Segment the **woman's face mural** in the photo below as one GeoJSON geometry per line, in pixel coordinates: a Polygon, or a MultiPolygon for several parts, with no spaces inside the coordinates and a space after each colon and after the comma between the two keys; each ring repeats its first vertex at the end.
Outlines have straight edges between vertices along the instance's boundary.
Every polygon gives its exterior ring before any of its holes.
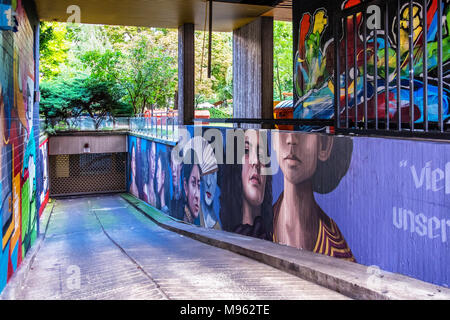
{"type": "Polygon", "coordinates": [[[214,200],[217,187],[217,172],[214,173],[202,176],[201,180],[204,191],[203,197],[205,202],[207,206],[211,206],[212,205],[214,200]]]}
{"type": "Polygon", "coordinates": [[[155,160],[156,154],[156,145],[155,143],[151,143],[149,160],[150,162],[150,173],[152,180],[155,176],[156,164],[156,158],[155,160]]]}
{"type": "Polygon", "coordinates": [[[160,194],[164,186],[165,180],[165,175],[164,171],[162,167],[162,162],[160,158],[159,157],[157,168],[158,168],[156,178],[157,176],[157,193],[160,194]]]}
{"type": "Polygon", "coordinates": [[[171,165],[172,173],[172,179],[174,194],[174,198],[178,200],[181,196],[181,184],[180,180],[182,167],[182,162],[177,160],[174,152],[171,152],[171,156],[172,162],[171,160],[172,167],[171,165]]]}
{"type": "Polygon", "coordinates": [[[131,157],[131,170],[132,174],[133,182],[135,182],[136,170],[136,160],[135,162],[136,156],[135,147],[133,144],[132,148],[131,157]]]}
{"type": "Polygon", "coordinates": [[[198,217],[200,208],[200,170],[198,165],[194,165],[190,175],[188,181],[184,180],[184,188],[188,207],[193,216],[196,218],[198,217]]]}
{"type": "Polygon", "coordinates": [[[244,198],[248,201],[250,205],[255,206],[260,206],[264,199],[265,190],[266,182],[266,176],[261,174],[262,165],[260,161],[259,152],[260,152],[258,142],[251,141],[257,139],[251,139],[246,136],[245,145],[245,152],[244,157],[242,163],[242,182],[244,194],[244,198]]]}

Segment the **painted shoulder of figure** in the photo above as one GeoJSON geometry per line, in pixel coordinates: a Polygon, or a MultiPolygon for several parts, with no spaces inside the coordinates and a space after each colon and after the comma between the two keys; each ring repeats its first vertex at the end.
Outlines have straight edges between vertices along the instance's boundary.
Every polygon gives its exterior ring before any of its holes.
{"type": "Polygon", "coordinates": [[[324,254],[325,255],[342,259],[353,262],[356,262],[352,252],[344,238],[336,223],[332,219],[325,215],[325,217],[320,219],[319,231],[315,247],[313,251],[316,253],[324,254]]]}

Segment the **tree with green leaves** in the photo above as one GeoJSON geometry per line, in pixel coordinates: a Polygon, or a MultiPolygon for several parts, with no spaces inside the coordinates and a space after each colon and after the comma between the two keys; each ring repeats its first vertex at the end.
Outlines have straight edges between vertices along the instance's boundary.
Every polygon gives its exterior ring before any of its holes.
{"type": "Polygon", "coordinates": [[[61,74],[61,66],[68,62],[68,53],[70,46],[70,44],[66,37],[66,28],[64,24],[56,23],[48,23],[40,22],[40,71],[43,79],[48,80],[56,77],[61,74]]]}
{"type": "MultiPolygon", "coordinates": [[[[178,34],[177,30],[152,28],[52,23],[41,23],[41,81],[43,85],[43,100],[41,104],[43,116],[56,114],[68,116],[75,112],[69,110],[62,112],[68,105],[63,99],[78,94],[81,102],[85,97],[88,83],[108,84],[120,92],[123,114],[133,115],[142,113],[146,110],[158,108],[167,108],[173,105],[178,84],[178,34]],[[69,85],[79,85],[80,90],[72,90],[69,85]],[[56,109],[52,111],[48,105],[53,104],[56,109]],[[63,94],[62,90],[68,90],[67,96],[63,94]],[[76,82],[84,79],[82,85],[76,82]]],[[[214,32],[212,40],[212,78],[207,78],[207,45],[203,48],[203,41],[208,35],[198,30],[195,34],[195,75],[196,105],[203,102],[215,103],[228,101],[233,98],[233,70],[232,33],[214,32]]],[[[274,26],[274,100],[283,100],[282,92],[292,92],[292,24],[275,21],[274,26]]],[[[99,85],[98,89],[107,87],[99,85]]]]}
{"type": "Polygon", "coordinates": [[[80,77],[68,79],[58,78],[51,81],[42,82],[41,87],[41,113],[47,118],[51,118],[55,117],[67,122],[67,118],[77,118],[83,115],[87,115],[92,118],[97,128],[104,119],[109,116],[113,117],[122,116],[126,116],[130,114],[130,106],[122,101],[125,94],[114,82],[106,81],[98,81],[86,76],[80,76],[80,77]]]}
{"type": "Polygon", "coordinates": [[[232,65],[233,60],[232,43],[232,33],[222,32],[214,32],[212,35],[212,52],[211,79],[207,75],[207,65],[208,61],[207,57],[208,51],[207,41],[204,47],[204,39],[206,34],[206,41],[209,35],[197,30],[195,33],[195,62],[196,66],[195,75],[196,105],[205,102],[215,103],[221,101],[226,101],[233,98],[233,81],[232,74],[233,70],[232,65]]]}
{"type": "Polygon", "coordinates": [[[96,80],[113,82],[123,88],[127,93],[126,99],[133,107],[134,114],[144,113],[146,109],[154,108],[157,106],[167,108],[171,100],[175,94],[177,69],[176,71],[174,58],[166,55],[164,51],[158,47],[150,45],[147,39],[141,38],[130,50],[124,53],[117,51],[112,51],[108,50],[103,53],[96,51],[87,52],[81,57],[81,61],[88,67],[91,73],[91,77],[96,80]]]}
{"type": "Polygon", "coordinates": [[[292,93],[293,91],[293,32],[292,23],[288,22],[276,21],[274,23],[274,100],[280,101],[284,100],[283,93],[286,92],[292,93]]]}

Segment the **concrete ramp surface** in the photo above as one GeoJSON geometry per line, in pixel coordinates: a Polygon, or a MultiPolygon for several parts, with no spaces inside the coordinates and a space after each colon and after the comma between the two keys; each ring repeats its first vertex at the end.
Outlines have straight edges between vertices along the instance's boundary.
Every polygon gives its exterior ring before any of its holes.
{"type": "MultiPolygon", "coordinates": [[[[14,277],[3,295],[4,299],[142,299],[187,299],[191,300],[224,299],[266,300],[309,299],[348,299],[345,296],[241,255],[205,244],[159,227],[147,217],[133,207],[119,195],[69,199],[55,201],[43,242],[32,260],[21,286],[14,287],[14,277]]],[[[40,228],[44,229],[46,225],[42,224],[40,228]]]]}

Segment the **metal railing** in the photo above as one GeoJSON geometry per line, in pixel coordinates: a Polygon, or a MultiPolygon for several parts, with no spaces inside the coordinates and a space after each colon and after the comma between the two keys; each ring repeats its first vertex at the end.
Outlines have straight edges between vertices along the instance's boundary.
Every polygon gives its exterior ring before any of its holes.
{"type": "Polygon", "coordinates": [[[103,132],[122,131],[163,140],[174,141],[178,141],[178,120],[175,114],[171,111],[165,111],[163,112],[155,112],[153,116],[143,115],[138,115],[135,117],[115,117],[95,118],[84,116],[64,119],[56,118],[40,119],[40,128],[41,132],[55,133],[60,132],[80,132],[84,131],[89,132],[103,132]]]}
{"type": "Polygon", "coordinates": [[[223,119],[194,119],[194,124],[220,124],[232,124],[239,128],[244,124],[248,124],[266,126],[273,128],[280,125],[285,126],[304,126],[321,127],[334,126],[334,120],[310,119],[311,120],[305,119],[262,119],[240,118],[225,118],[223,119]]]}
{"type": "Polygon", "coordinates": [[[430,137],[450,137],[450,124],[448,110],[448,97],[450,88],[445,88],[443,69],[443,56],[442,52],[443,40],[442,22],[443,4],[442,0],[374,0],[343,10],[335,16],[334,24],[335,68],[335,95],[335,121],[336,131],[342,133],[360,133],[430,137]],[[381,12],[380,26],[368,26],[369,8],[377,5],[381,12]],[[431,25],[430,17],[436,20],[437,30],[432,35],[433,39],[428,38],[431,25]],[[436,57],[429,57],[431,48],[436,48],[436,57]],[[446,102],[444,110],[444,90],[446,90],[446,102]],[[406,39],[407,43],[401,44],[401,39],[406,39]],[[422,28],[422,32],[417,32],[418,28],[422,28]],[[431,94],[433,103],[429,103],[431,94]]]}
{"type": "Polygon", "coordinates": [[[178,119],[172,111],[163,111],[159,112],[154,112],[152,116],[139,115],[130,119],[129,131],[133,133],[145,136],[173,141],[178,141],[178,119]]]}
{"type": "Polygon", "coordinates": [[[40,127],[41,131],[101,131],[124,130],[128,130],[129,126],[129,118],[123,117],[114,117],[94,118],[87,116],[79,116],[81,117],[68,118],[64,119],[62,118],[54,117],[46,119],[40,119],[40,127]]]}

